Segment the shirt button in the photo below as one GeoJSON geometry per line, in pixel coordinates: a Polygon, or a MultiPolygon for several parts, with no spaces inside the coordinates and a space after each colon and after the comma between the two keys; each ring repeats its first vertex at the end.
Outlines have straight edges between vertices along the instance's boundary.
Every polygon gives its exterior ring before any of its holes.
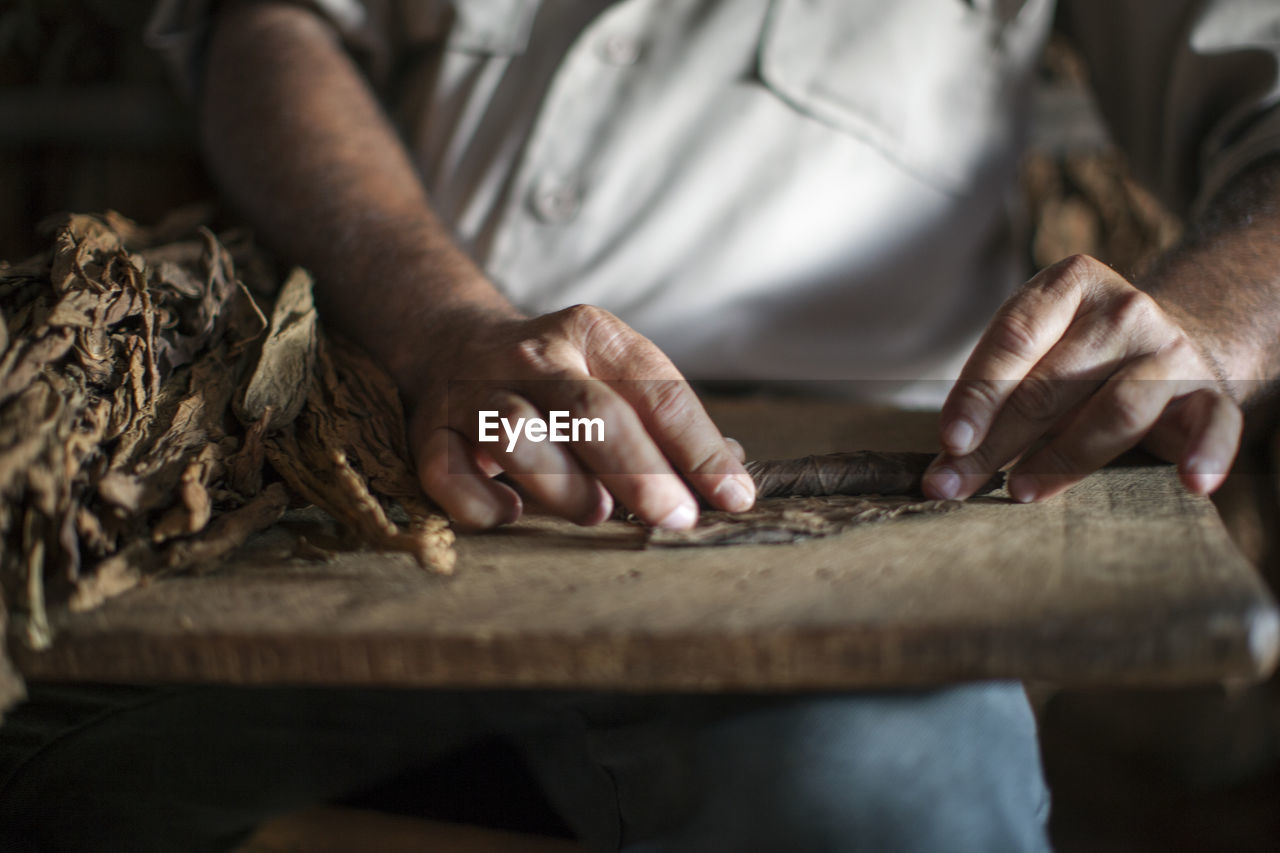
{"type": "Polygon", "coordinates": [[[619,66],[627,66],[635,64],[639,59],[641,52],[640,42],[634,38],[618,34],[611,34],[604,37],[599,44],[599,52],[602,59],[609,64],[619,66]]]}
{"type": "Polygon", "coordinates": [[[569,183],[554,183],[541,186],[534,191],[531,198],[531,206],[538,219],[548,224],[565,224],[575,217],[580,207],[582,199],[582,192],[576,185],[569,183]]]}

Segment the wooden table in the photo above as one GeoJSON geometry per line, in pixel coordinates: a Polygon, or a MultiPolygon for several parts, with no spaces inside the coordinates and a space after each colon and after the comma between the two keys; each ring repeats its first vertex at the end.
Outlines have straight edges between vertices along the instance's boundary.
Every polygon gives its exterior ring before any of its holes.
{"type": "MultiPolygon", "coordinates": [[[[427,575],[402,556],[347,552],[325,563],[285,558],[305,517],[271,531],[240,559],[205,576],[160,579],[86,614],[54,614],[57,643],[44,653],[9,644],[27,678],[442,686],[538,686],[664,690],[845,688],[999,677],[1050,680],[1061,684],[1178,683],[1255,679],[1270,671],[1277,657],[1277,610],[1255,572],[1231,544],[1210,501],[1185,492],[1168,466],[1132,465],[1103,470],[1064,496],[1039,505],[1019,505],[997,494],[942,515],[900,518],[801,544],[643,551],[641,531],[618,521],[590,530],[539,517],[497,532],[461,537],[457,574],[449,578],[427,575]]],[[[928,449],[934,445],[934,418],[830,403],[742,400],[712,405],[717,422],[760,458],[855,448],[928,449]]]]}

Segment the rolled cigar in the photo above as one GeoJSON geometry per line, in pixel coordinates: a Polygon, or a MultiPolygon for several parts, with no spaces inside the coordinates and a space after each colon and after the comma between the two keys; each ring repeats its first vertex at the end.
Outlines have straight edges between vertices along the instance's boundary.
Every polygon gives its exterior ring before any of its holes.
{"type": "MultiPolygon", "coordinates": [[[[877,494],[882,495],[920,495],[923,472],[937,455],[932,453],[903,452],[853,451],[810,456],[789,460],[756,460],[745,463],[746,470],[756,485],[757,497],[847,495],[877,494]]],[[[1004,475],[998,473],[974,494],[985,494],[1003,485],[1004,475]]]]}

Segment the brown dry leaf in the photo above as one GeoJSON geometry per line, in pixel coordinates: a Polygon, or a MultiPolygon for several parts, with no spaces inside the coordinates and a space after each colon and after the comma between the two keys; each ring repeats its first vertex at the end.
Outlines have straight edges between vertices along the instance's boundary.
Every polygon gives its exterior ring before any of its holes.
{"type": "Polygon", "coordinates": [[[97,566],[96,571],[78,583],[68,602],[68,608],[74,612],[82,612],[96,608],[108,599],[135,587],[142,581],[142,573],[135,560],[129,558],[134,555],[122,553],[102,562],[97,566]]]}
{"type": "Polygon", "coordinates": [[[161,561],[165,568],[172,570],[212,568],[218,561],[244,544],[252,534],[267,528],[281,517],[288,505],[288,495],[281,483],[273,483],[259,495],[245,505],[221,515],[200,535],[179,541],[170,546],[161,561]]]}
{"type": "Polygon", "coordinates": [[[269,331],[254,371],[245,389],[237,415],[246,427],[267,418],[266,430],[270,432],[290,425],[305,403],[314,368],[317,336],[317,320],[312,294],[312,280],[305,270],[294,269],[281,289],[271,318],[269,331]]]}
{"type": "Polygon", "coordinates": [[[14,342],[0,363],[0,405],[26,389],[47,364],[57,361],[70,350],[75,338],[73,330],[69,329],[49,330],[35,339],[14,342]]]}

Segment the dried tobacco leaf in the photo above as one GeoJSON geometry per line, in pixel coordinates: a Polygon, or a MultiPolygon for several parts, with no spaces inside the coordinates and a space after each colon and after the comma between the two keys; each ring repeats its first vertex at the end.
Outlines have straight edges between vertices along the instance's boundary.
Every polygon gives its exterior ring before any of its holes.
{"type": "Polygon", "coordinates": [[[243,424],[252,425],[266,418],[265,430],[270,431],[282,428],[292,422],[304,405],[314,370],[317,334],[317,321],[310,276],[303,269],[295,269],[280,290],[270,322],[269,334],[263,344],[258,363],[245,389],[237,414],[243,424]]]}
{"type": "Polygon", "coordinates": [[[288,495],[281,483],[273,483],[260,494],[242,506],[221,515],[198,536],[176,542],[161,558],[161,564],[168,569],[208,568],[244,544],[251,535],[268,527],[280,519],[288,505],[288,495]]]}
{"type": "Polygon", "coordinates": [[[382,395],[395,390],[380,371],[370,370],[365,357],[353,348],[321,339],[317,354],[317,368],[303,409],[287,430],[265,440],[266,457],[290,488],[352,529],[363,541],[376,548],[409,552],[424,567],[447,574],[453,570],[456,558],[453,548],[454,536],[445,517],[431,507],[412,478],[398,402],[392,403],[382,395]],[[370,488],[401,504],[411,517],[406,530],[393,523],[370,488]],[[353,454],[361,468],[354,467],[348,454],[353,454]]]}
{"type": "MultiPolygon", "coordinates": [[[[232,253],[190,213],[178,213],[151,230],[110,213],[67,216],[56,222],[52,250],[19,264],[0,263],[0,575],[6,600],[24,610],[27,641],[38,648],[52,642],[44,602],[85,610],[140,583],[149,572],[207,569],[281,516],[292,495],[319,503],[371,545],[411,552],[425,566],[448,572],[454,558],[448,521],[428,504],[410,473],[398,398],[389,380],[362,354],[348,345],[325,346],[312,303],[310,278],[300,272],[291,275],[276,299],[270,324],[252,294],[268,300],[275,288],[270,264],[241,240],[237,250],[250,274],[247,283],[238,278],[232,253]],[[392,522],[382,501],[397,502],[410,514],[407,525],[392,522]]],[[[7,662],[0,655],[0,699],[21,689],[6,678],[7,662]]]]}

